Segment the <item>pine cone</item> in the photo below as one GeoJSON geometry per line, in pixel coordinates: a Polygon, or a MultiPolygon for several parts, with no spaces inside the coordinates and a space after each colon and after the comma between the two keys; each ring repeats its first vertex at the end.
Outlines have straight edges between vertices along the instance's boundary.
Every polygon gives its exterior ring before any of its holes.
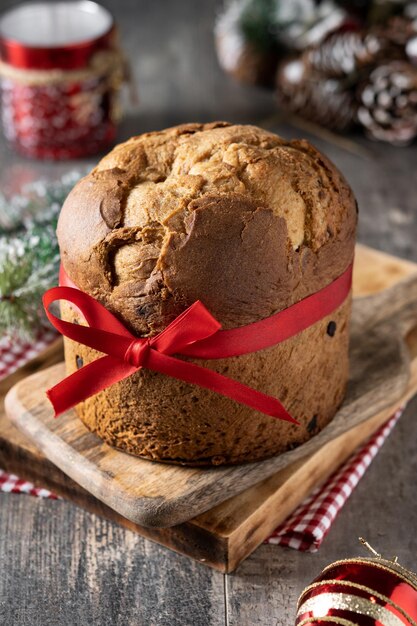
{"type": "Polygon", "coordinates": [[[348,31],[334,33],[320,44],[306,50],[303,55],[303,60],[306,66],[315,71],[322,73],[329,78],[340,78],[356,74],[360,70],[385,58],[398,58],[399,53],[388,39],[379,34],[366,31],[348,31]]]}
{"type": "Polygon", "coordinates": [[[353,124],[356,117],[356,102],[351,90],[346,89],[341,81],[326,78],[316,74],[306,67],[301,59],[284,62],[280,67],[277,77],[277,96],[279,104],[284,108],[331,129],[344,130],[353,124]]]}
{"type": "Polygon", "coordinates": [[[219,64],[224,71],[242,82],[265,86],[273,86],[279,55],[277,47],[268,39],[262,41],[262,28],[252,42],[245,32],[242,23],[245,11],[250,4],[248,1],[244,2],[234,1],[227,5],[217,19],[214,31],[215,37],[215,45],[219,64]]]}
{"type": "Polygon", "coordinates": [[[359,106],[357,114],[358,121],[367,130],[367,134],[372,138],[399,145],[405,145],[411,142],[417,135],[417,69],[407,62],[403,61],[394,61],[380,66],[371,72],[366,83],[359,91],[359,106]]]}
{"type": "Polygon", "coordinates": [[[347,24],[351,19],[346,11],[342,9],[332,0],[320,2],[309,0],[274,0],[275,8],[273,12],[273,20],[271,24],[271,29],[276,35],[280,42],[284,44],[287,49],[300,51],[323,40],[331,33],[347,24]]]}
{"type": "Polygon", "coordinates": [[[398,15],[399,16],[394,16],[389,19],[386,24],[379,26],[374,29],[375,33],[397,46],[404,47],[407,43],[407,41],[417,33],[417,24],[416,20],[410,17],[398,15]]]}
{"type": "Polygon", "coordinates": [[[406,52],[407,56],[411,62],[412,64],[417,65],[417,35],[407,41],[406,50],[406,52]]]}
{"type": "Polygon", "coordinates": [[[417,65],[417,2],[412,2],[407,4],[404,11],[405,17],[409,20],[409,24],[407,27],[407,38],[405,44],[406,55],[411,62],[415,65],[417,65]]]}
{"type": "Polygon", "coordinates": [[[245,83],[269,87],[273,86],[274,78],[278,61],[277,55],[273,52],[263,52],[258,50],[251,44],[242,40],[229,35],[216,36],[215,42],[218,60],[220,65],[224,71],[240,81],[245,83]]]}

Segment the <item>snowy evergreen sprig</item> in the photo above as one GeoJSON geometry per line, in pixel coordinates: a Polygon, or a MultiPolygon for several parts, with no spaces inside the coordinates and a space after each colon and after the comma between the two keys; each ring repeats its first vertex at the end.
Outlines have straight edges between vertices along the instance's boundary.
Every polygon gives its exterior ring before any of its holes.
{"type": "Polygon", "coordinates": [[[0,191],[0,236],[13,233],[30,227],[34,221],[47,222],[56,218],[64,200],[72,188],[83,174],[77,171],[71,171],[55,182],[48,182],[44,180],[39,180],[29,184],[24,187],[21,194],[17,194],[10,198],[0,191]]]}
{"type": "Polygon", "coordinates": [[[77,172],[72,172],[53,184],[39,181],[27,187],[22,195],[13,197],[10,201],[0,194],[0,337],[31,339],[45,322],[41,302],[42,294],[49,288],[57,283],[59,264],[59,250],[55,230],[60,208],[67,195],[81,175],[77,172]]]}

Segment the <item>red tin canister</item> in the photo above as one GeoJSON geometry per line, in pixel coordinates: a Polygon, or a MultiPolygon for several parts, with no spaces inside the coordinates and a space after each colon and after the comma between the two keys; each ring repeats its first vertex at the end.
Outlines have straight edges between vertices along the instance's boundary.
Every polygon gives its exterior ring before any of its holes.
{"type": "Polygon", "coordinates": [[[13,8],[0,17],[0,63],[2,120],[5,137],[19,151],[30,157],[52,159],[76,158],[96,153],[104,148],[114,139],[118,117],[118,93],[124,78],[124,59],[117,42],[117,35],[113,17],[107,9],[89,0],[25,3],[13,8]]]}

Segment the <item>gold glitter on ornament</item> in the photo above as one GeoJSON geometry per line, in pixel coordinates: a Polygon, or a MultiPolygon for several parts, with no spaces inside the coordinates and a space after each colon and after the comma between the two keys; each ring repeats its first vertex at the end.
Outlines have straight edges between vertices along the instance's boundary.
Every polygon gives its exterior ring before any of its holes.
{"type": "MultiPolygon", "coordinates": [[[[356,589],[368,593],[370,597],[370,602],[375,603],[375,598],[392,607],[397,611],[413,626],[417,626],[417,623],[396,603],[386,596],[366,586],[352,581],[346,580],[327,579],[312,584],[305,588],[298,601],[298,606],[302,602],[302,598],[312,590],[322,587],[326,587],[329,585],[336,585],[340,587],[344,586],[351,589],[356,589]]],[[[336,563],[346,562],[344,561],[340,561],[336,563]]],[[[301,610],[297,613],[300,614],[301,610]]]]}
{"type": "Polygon", "coordinates": [[[372,552],[372,557],[360,557],[336,561],[325,568],[313,583],[304,589],[298,600],[296,626],[331,623],[346,626],[357,626],[365,617],[382,626],[417,626],[417,575],[399,565],[397,557],[391,560],[385,559],[361,538],[360,542],[372,552]]]}
{"type": "Polygon", "coordinates": [[[314,613],[314,616],[328,615],[330,610],[345,610],[370,617],[379,622],[384,626],[404,626],[403,621],[384,607],[374,603],[367,599],[344,593],[327,592],[310,598],[304,602],[297,613],[297,617],[310,611],[314,613]]]}
{"type": "Polygon", "coordinates": [[[357,626],[356,622],[353,622],[344,618],[337,617],[333,616],[326,616],[322,617],[315,617],[307,618],[301,621],[302,622],[297,622],[297,626],[304,626],[309,625],[313,623],[329,622],[333,624],[337,624],[341,626],[357,626]]]}

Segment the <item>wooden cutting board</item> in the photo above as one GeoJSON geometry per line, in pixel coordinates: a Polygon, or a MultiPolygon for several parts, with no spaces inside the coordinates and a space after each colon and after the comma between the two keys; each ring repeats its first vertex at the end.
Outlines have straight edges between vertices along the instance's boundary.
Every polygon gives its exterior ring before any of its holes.
{"type": "MultiPolygon", "coordinates": [[[[41,389],[62,373],[59,367],[35,375],[16,386],[9,395],[7,403],[10,415],[23,431],[33,437],[51,459],[87,489],[82,489],[46,459],[5,420],[4,416],[0,417],[0,465],[42,483],[91,510],[116,520],[148,537],[224,571],[232,571],[316,485],[330,474],[356,447],[382,424],[399,404],[417,390],[417,364],[411,364],[403,338],[417,320],[417,266],[359,246],[354,277],[355,296],[370,294],[367,298],[357,296],[352,331],[352,379],[347,399],[337,419],[309,443],[276,459],[244,466],[206,470],[154,464],[112,450],[87,431],[78,420],[70,417],[53,421],[49,406],[42,399],[41,389]],[[144,528],[144,524],[162,523],[177,524],[170,528],[144,528]],[[212,509],[188,521],[184,520],[208,508],[212,509]],[[256,486],[230,497],[256,481],[256,486]],[[101,502],[90,495],[90,491],[100,498],[101,502]]],[[[417,353],[417,332],[407,335],[413,358],[417,353]]],[[[51,349],[49,357],[54,358],[58,353],[51,349]]]]}

